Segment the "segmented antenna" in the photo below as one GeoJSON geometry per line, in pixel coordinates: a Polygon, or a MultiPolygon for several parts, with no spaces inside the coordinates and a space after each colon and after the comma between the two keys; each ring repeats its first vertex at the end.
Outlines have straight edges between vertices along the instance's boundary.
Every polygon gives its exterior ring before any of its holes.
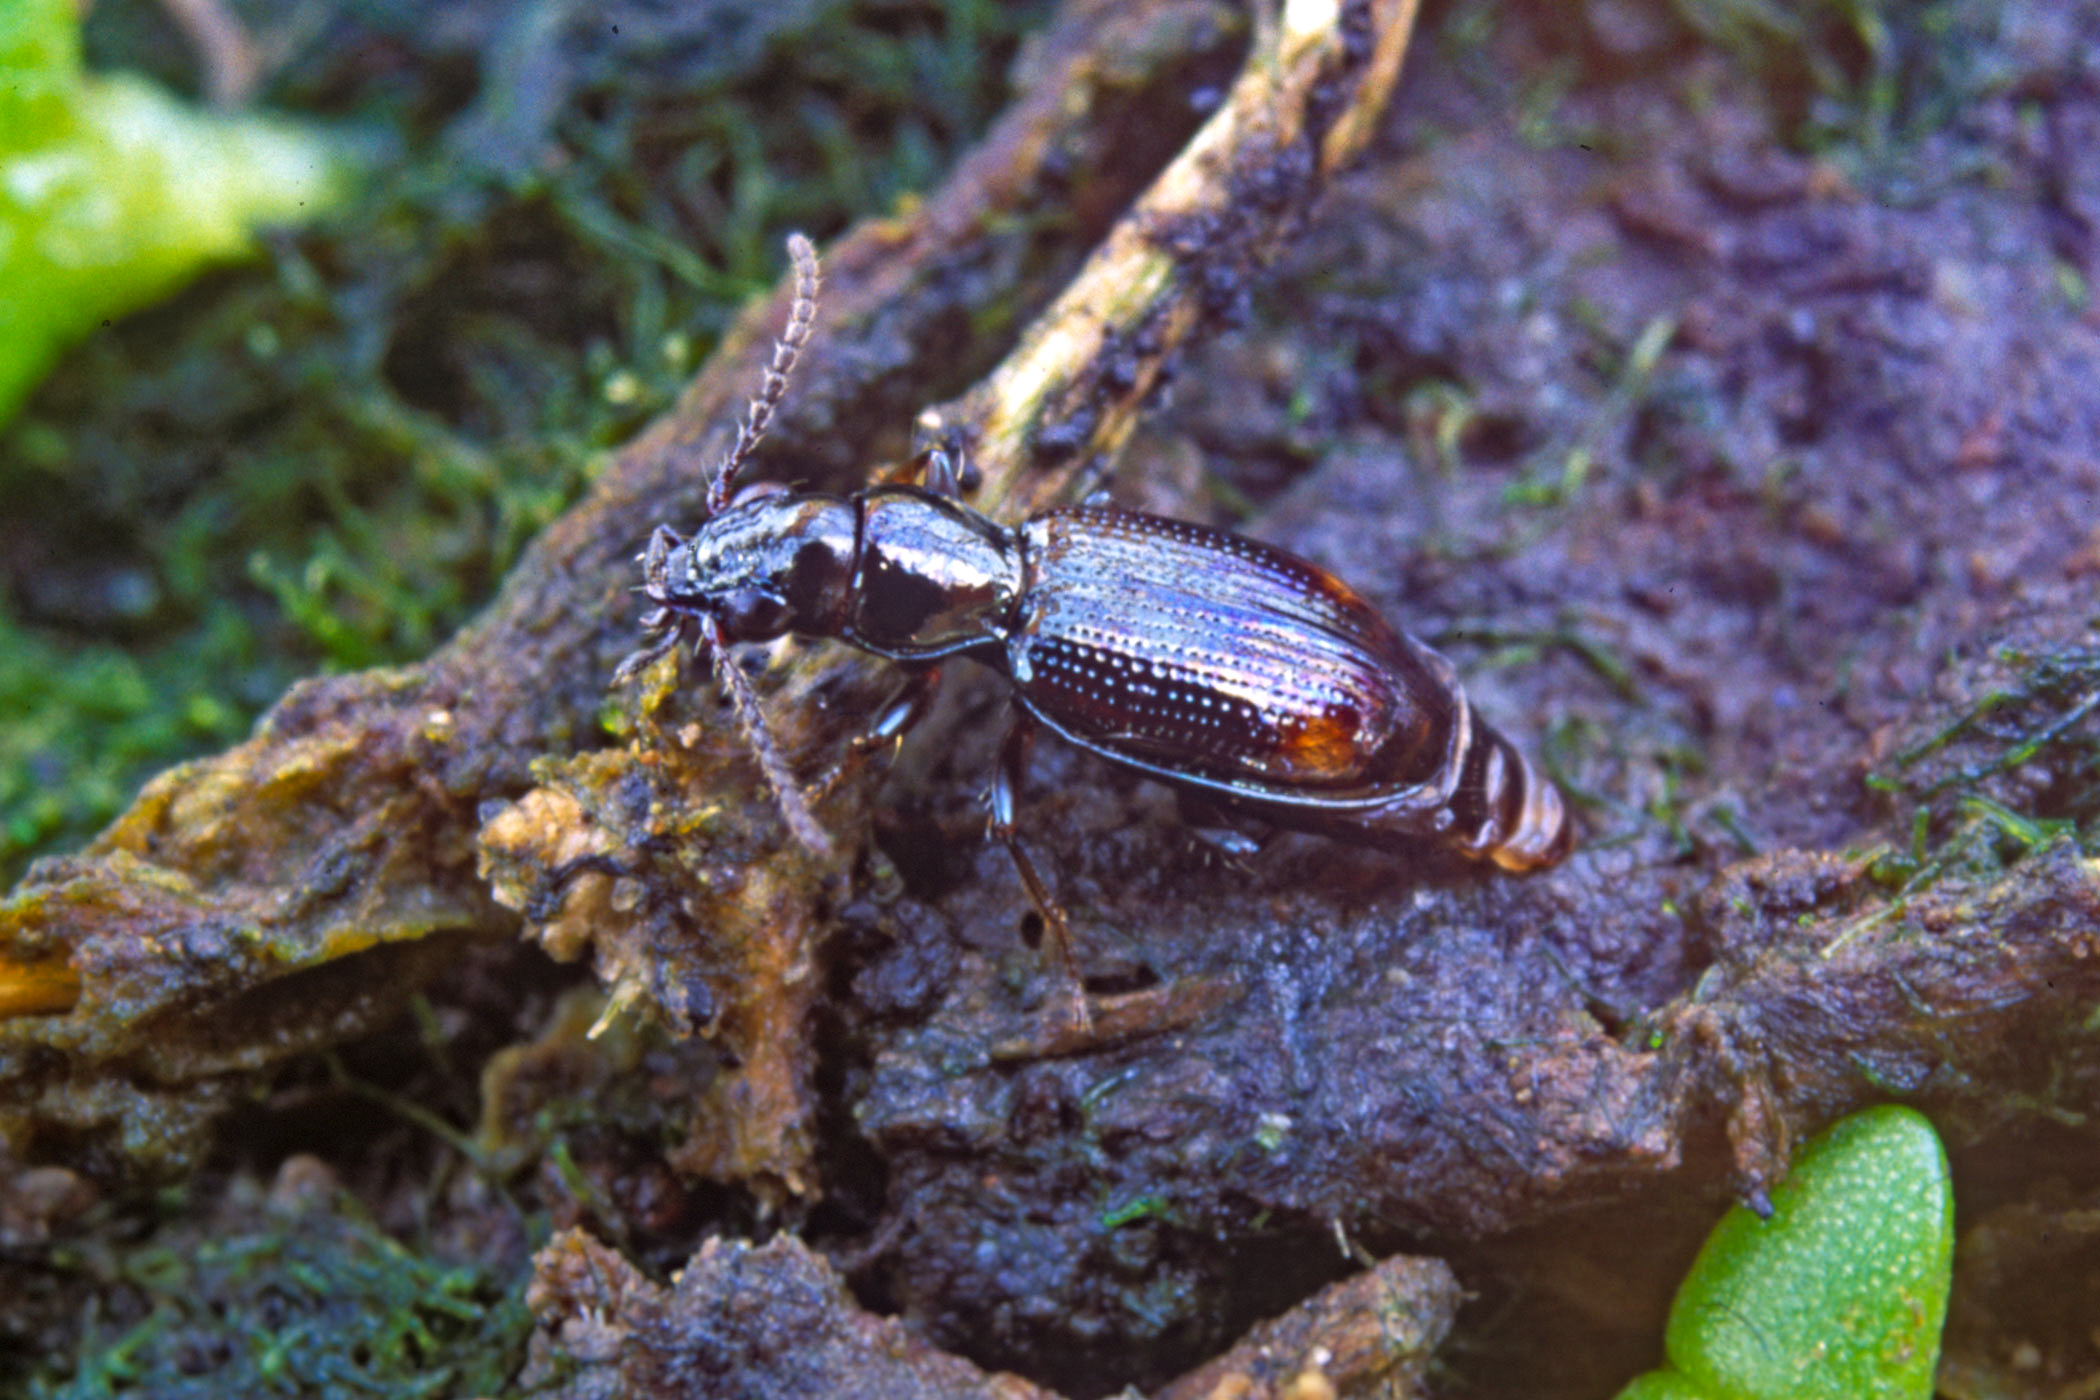
{"type": "MultiPolygon", "coordinates": [[[[671,554],[688,543],[668,527],[658,526],[642,556],[644,583],[639,591],[659,606],[644,616],[642,646],[623,660],[613,673],[615,685],[630,678],[675,646],[689,628],[697,631],[697,647],[712,656],[715,673],[728,693],[740,727],[755,755],[784,822],[795,839],[820,860],[833,857],[835,846],[812,812],[807,799],[772,736],[749,681],[735,660],[719,620],[703,611],[703,605],[672,596],[670,574],[671,554]]],[[[734,444],[710,483],[707,498],[708,517],[718,515],[728,503],[738,474],[762,438],[786,392],[789,375],[812,335],[820,277],[816,251],[806,236],[792,234],[787,247],[797,275],[789,321],[777,341],[759,393],[749,404],[734,444]]]]}
{"type": "Polygon", "coordinates": [[[715,659],[715,670],[729,694],[740,725],[759,762],[761,771],[772,790],[781,815],[792,835],[818,859],[830,859],[835,851],[830,838],[814,817],[803,792],[770,734],[749,681],[731,654],[719,622],[710,617],[702,623],[701,636],[715,659]]]}
{"type": "Polygon", "coordinates": [[[787,389],[788,377],[812,334],[820,282],[819,262],[813,245],[803,234],[795,233],[788,236],[787,247],[797,277],[789,321],[776,341],[772,360],[766,370],[759,395],[750,401],[734,444],[713,478],[706,501],[709,516],[717,514],[728,504],[736,478],[752,451],[760,443],[787,389]]]}

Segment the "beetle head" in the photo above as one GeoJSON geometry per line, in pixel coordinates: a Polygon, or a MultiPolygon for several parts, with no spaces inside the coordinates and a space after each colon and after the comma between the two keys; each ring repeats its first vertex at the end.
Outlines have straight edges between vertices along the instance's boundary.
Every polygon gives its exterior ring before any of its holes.
{"type": "Polygon", "coordinates": [[[654,606],[643,618],[643,645],[618,664],[613,683],[629,679],[690,635],[709,654],[789,829],[804,848],[825,859],[834,849],[771,735],[748,679],[727,652],[733,642],[770,640],[792,630],[835,634],[842,626],[855,542],[855,510],[837,497],[789,496],[770,486],[736,490],[737,478],[765,431],[786,390],[789,374],[812,331],[818,282],[817,254],[799,233],[787,243],[797,279],[790,314],[760,388],[739,426],[735,442],[708,487],[706,522],[690,542],[666,526],[657,526],[642,556],[642,592],[654,606]]]}
{"type": "Polygon", "coordinates": [[[644,557],[646,589],[662,607],[711,616],[729,641],[767,641],[791,632],[809,635],[837,635],[845,624],[855,547],[856,513],[850,501],[827,495],[772,493],[739,503],[709,520],[686,546],[669,550],[658,574],[650,553],[644,557]]]}

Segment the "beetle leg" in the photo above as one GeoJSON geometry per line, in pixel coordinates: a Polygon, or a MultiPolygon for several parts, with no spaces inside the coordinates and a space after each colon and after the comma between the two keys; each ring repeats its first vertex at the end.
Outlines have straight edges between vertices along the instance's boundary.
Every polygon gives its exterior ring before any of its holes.
{"type": "Polygon", "coordinates": [[[923,454],[922,483],[925,489],[937,495],[958,499],[962,496],[961,479],[964,468],[957,458],[944,449],[934,448],[923,454]]]}
{"type": "Polygon", "coordinates": [[[940,667],[932,666],[909,674],[906,685],[878,715],[870,727],[851,741],[848,751],[810,790],[812,800],[822,801],[870,754],[897,743],[926,716],[938,694],[941,676],[940,667]]]}
{"type": "Polygon", "coordinates": [[[855,741],[856,746],[872,749],[901,738],[921,721],[930,710],[939,692],[942,673],[940,666],[928,666],[909,675],[906,685],[878,717],[868,732],[855,741]]]}
{"type": "Polygon", "coordinates": [[[671,553],[686,541],[668,526],[659,524],[654,530],[644,551],[637,559],[643,564],[644,580],[643,591],[654,600],[662,601],[667,586],[668,566],[671,553]]]}
{"type": "Polygon", "coordinates": [[[972,472],[959,448],[933,447],[921,451],[906,461],[879,474],[875,479],[877,484],[917,485],[933,494],[961,500],[964,482],[972,472]]]}
{"type": "Polygon", "coordinates": [[[1083,1031],[1091,1022],[1066,913],[1053,897],[1015,833],[1018,795],[1038,721],[1017,706],[1002,745],[993,781],[988,835],[1006,847],[1033,906],[1044,922],[1061,979],[1066,983],[1069,1021],[1083,1031]]]}
{"type": "Polygon", "coordinates": [[[1215,803],[1183,788],[1175,792],[1180,815],[1188,834],[1231,868],[1245,873],[1252,858],[1265,848],[1276,833],[1274,828],[1262,826],[1257,827],[1215,803]]]}
{"type": "Polygon", "coordinates": [[[657,617],[664,610],[658,609],[645,620],[645,628],[640,647],[626,656],[617,666],[609,682],[609,686],[617,686],[633,678],[678,644],[685,630],[682,620],[674,616],[657,617]]]}

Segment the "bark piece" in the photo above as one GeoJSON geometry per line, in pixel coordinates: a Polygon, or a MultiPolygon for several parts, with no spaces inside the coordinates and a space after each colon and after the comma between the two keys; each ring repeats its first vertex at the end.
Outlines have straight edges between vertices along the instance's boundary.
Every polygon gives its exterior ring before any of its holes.
{"type": "Polygon", "coordinates": [[[1463,1296],[1452,1270],[1440,1260],[1397,1256],[1325,1289],[1283,1315],[1261,1323],[1221,1356],[1154,1391],[1153,1400],[1337,1400],[1342,1397],[1382,1400],[1406,1400],[1428,1394],[1425,1377],[1434,1352],[1451,1327],[1463,1296]]]}
{"type": "Polygon", "coordinates": [[[1007,1374],[989,1374],[932,1346],[897,1321],[878,1318],[859,1309],[827,1262],[791,1236],[760,1246],[722,1238],[709,1239],[667,1288],[651,1282],[616,1252],[573,1229],[558,1236],[536,1256],[536,1275],[527,1299],[539,1322],[521,1387],[528,1393],[568,1400],[647,1400],[651,1397],[735,1396],[742,1400],[809,1400],[813,1397],[850,1396],[874,1400],[1058,1400],[1054,1393],[1007,1374]]]}

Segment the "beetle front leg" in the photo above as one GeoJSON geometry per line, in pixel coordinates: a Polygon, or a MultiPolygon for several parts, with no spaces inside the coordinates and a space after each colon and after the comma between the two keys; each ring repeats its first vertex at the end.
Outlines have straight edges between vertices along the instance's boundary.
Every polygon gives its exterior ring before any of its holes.
{"type": "Polygon", "coordinates": [[[1018,838],[1016,830],[1017,794],[1024,779],[1037,721],[1017,706],[1010,726],[1002,743],[991,792],[991,814],[987,834],[1006,847],[1034,908],[1044,922],[1068,1001],[1068,1021],[1083,1033],[1091,1022],[1067,916],[1050,892],[1018,838]]]}
{"type": "Polygon", "coordinates": [[[870,754],[897,743],[926,716],[940,692],[941,667],[931,666],[908,674],[906,685],[883,709],[869,729],[851,739],[847,752],[811,790],[814,800],[824,799],[870,754]]]}

